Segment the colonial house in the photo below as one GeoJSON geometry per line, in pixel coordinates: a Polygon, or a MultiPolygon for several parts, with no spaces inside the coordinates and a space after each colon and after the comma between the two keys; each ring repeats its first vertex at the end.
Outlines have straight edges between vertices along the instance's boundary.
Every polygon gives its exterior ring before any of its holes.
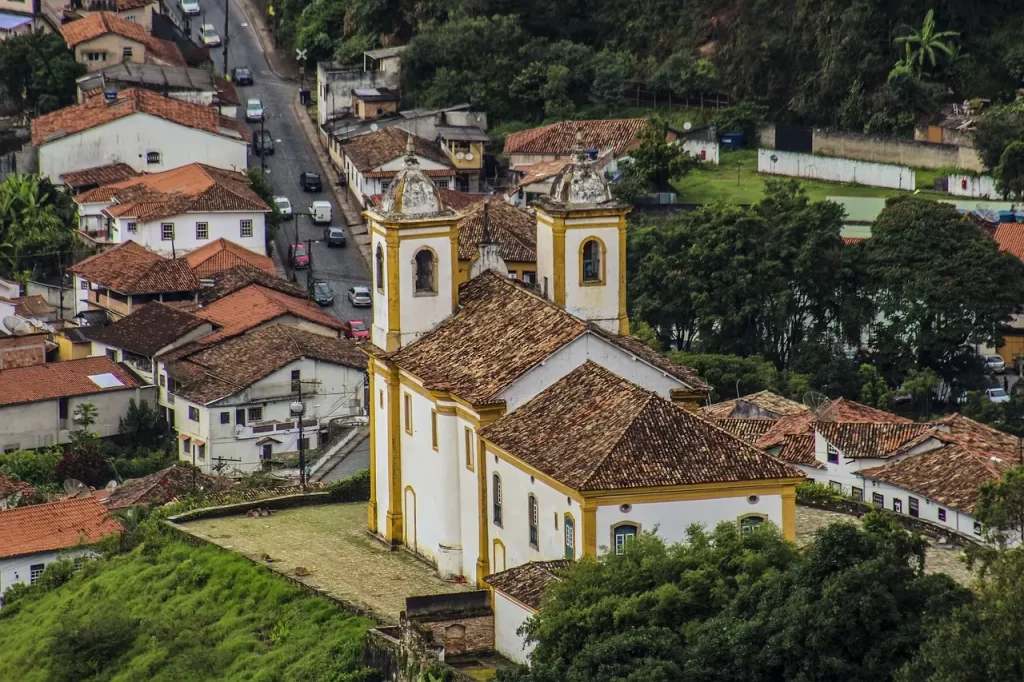
{"type": "MultiPolygon", "coordinates": [[[[640,145],[642,133],[648,122],[643,118],[626,119],[587,120],[565,121],[510,134],[505,139],[504,152],[509,158],[510,169],[517,171],[522,167],[547,162],[570,159],[578,135],[582,144],[593,158],[611,153],[612,158],[619,158],[640,145]]],[[[673,133],[668,141],[676,139],[673,133]]]]}
{"type": "Polygon", "coordinates": [[[156,385],[155,368],[156,356],[197,340],[212,333],[215,327],[213,323],[190,313],[159,302],[151,302],[142,306],[131,314],[110,325],[82,329],[92,344],[91,356],[105,356],[128,365],[147,383],[156,385]]]}
{"type": "Polygon", "coordinates": [[[94,497],[84,497],[0,511],[0,599],[10,586],[17,584],[34,583],[43,573],[47,565],[62,558],[77,559],[95,554],[89,548],[105,537],[119,533],[122,529],[118,522],[108,516],[108,509],[94,497]]]}
{"type": "Polygon", "coordinates": [[[139,307],[151,301],[170,303],[196,303],[200,282],[184,259],[169,259],[148,250],[132,241],[126,241],[107,250],[83,260],[66,270],[74,279],[76,315],[89,311],[102,311],[108,319],[116,319],[130,314],[139,307]]]}
{"type": "Polygon", "coordinates": [[[99,14],[105,13],[138,25],[148,33],[152,31],[154,13],[159,13],[159,8],[156,0],[69,0],[64,10],[64,17],[68,20],[73,21],[99,14]]]}
{"type": "Polygon", "coordinates": [[[133,177],[79,194],[74,197],[79,209],[80,233],[100,245],[118,244],[131,240],[158,254],[174,257],[225,239],[259,255],[266,254],[266,215],[271,209],[249,186],[248,176],[242,173],[194,163],[171,170],[133,177]]]}
{"type": "Polygon", "coordinates": [[[202,339],[202,343],[213,343],[272,325],[283,324],[301,329],[319,335],[336,338],[344,336],[345,324],[319,307],[313,301],[257,284],[251,284],[218,299],[195,311],[197,316],[214,324],[219,328],[214,334],[202,339]]]}
{"type": "MultiPolygon", "coordinates": [[[[537,290],[510,279],[498,246],[482,238],[469,281],[458,287],[458,214],[443,204],[439,192],[412,149],[379,206],[367,211],[373,257],[373,321],[369,353],[371,445],[369,531],[391,545],[404,547],[434,565],[442,576],[462,576],[484,588],[494,574],[535,561],[561,560],[624,550],[632,536],[653,529],[676,541],[689,523],[733,523],[739,532],[751,532],[764,521],[774,522],[786,537],[795,538],[795,489],[802,472],[694,415],[708,387],[692,369],[676,365],[630,337],[625,292],[625,218],[631,207],[612,200],[609,187],[579,144],[570,163],[553,184],[552,193],[536,202],[537,290]]],[[[521,619],[521,612],[506,613],[497,599],[495,621],[508,624],[521,619]]]]}
{"type": "Polygon", "coordinates": [[[515,182],[511,183],[505,195],[505,200],[511,204],[524,209],[539,198],[550,193],[553,180],[567,164],[567,160],[558,159],[551,161],[547,161],[534,164],[517,166],[513,169],[515,182]]]}
{"type": "Polygon", "coordinates": [[[456,282],[458,286],[469,280],[472,267],[479,257],[479,243],[494,243],[499,245],[499,253],[505,265],[508,275],[530,285],[537,285],[536,221],[533,215],[526,211],[509,205],[499,198],[493,197],[477,201],[460,212],[458,223],[458,268],[456,282]]]}
{"type": "Polygon", "coordinates": [[[435,179],[436,186],[445,189],[449,189],[456,173],[445,156],[436,145],[427,140],[415,137],[397,128],[386,128],[382,130],[341,142],[341,171],[353,195],[364,207],[368,205],[370,195],[383,194],[404,165],[404,159],[407,153],[413,153],[425,173],[435,179]]]}
{"type": "Polygon", "coordinates": [[[39,364],[0,370],[0,449],[7,451],[36,448],[69,441],[71,432],[75,427],[72,419],[76,408],[83,403],[93,404],[97,411],[97,420],[89,429],[103,437],[117,434],[120,418],[126,414],[130,401],[156,403],[156,391],[132,373],[107,357],[93,357],[77,360],[39,364]]]}
{"type": "Polygon", "coordinates": [[[114,100],[99,97],[32,119],[32,142],[38,153],[38,173],[56,182],[63,174],[118,163],[125,163],[137,172],[153,173],[198,163],[227,170],[246,171],[249,135],[241,122],[222,116],[212,108],[170,98],[145,89],[131,88],[118,92],[114,100]]]}
{"type": "Polygon", "coordinates": [[[480,127],[469,125],[438,125],[437,130],[437,142],[456,172],[453,189],[473,193],[479,192],[481,188],[481,178],[484,168],[484,146],[489,140],[488,136],[480,127]]]}
{"type": "Polygon", "coordinates": [[[344,338],[332,338],[287,325],[273,325],[212,345],[193,344],[161,360],[161,369],[166,375],[173,416],[180,443],[179,458],[201,468],[203,472],[247,473],[268,466],[272,460],[298,452],[301,447],[309,452],[320,447],[321,429],[337,418],[364,414],[364,399],[366,358],[354,342],[344,338]],[[294,404],[301,401],[303,412],[296,414],[294,404]]]}
{"type": "MultiPolygon", "coordinates": [[[[76,61],[86,66],[92,72],[118,62],[150,63],[185,67],[186,62],[182,52],[175,43],[152,36],[147,28],[139,23],[109,12],[90,13],[87,17],[60,26],[60,31],[70,49],[74,51],[76,61]]],[[[134,8],[135,13],[145,8],[134,8]]]]}
{"type": "Polygon", "coordinates": [[[202,282],[207,282],[218,275],[230,269],[238,267],[260,271],[272,277],[276,277],[277,271],[271,258],[246,248],[228,239],[220,238],[189,252],[182,257],[200,280],[202,282]]]}
{"type": "Polygon", "coordinates": [[[101,166],[93,167],[65,173],[60,176],[60,180],[72,195],[78,194],[101,186],[113,184],[130,178],[137,177],[140,173],[127,164],[123,163],[114,163],[101,166]]]}
{"type": "Polygon", "coordinates": [[[105,97],[106,93],[133,88],[147,89],[167,97],[208,107],[212,107],[228,119],[236,119],[240,100],[234,85],[204,69],[196,68],[124,61],[87,74],[77,79],[78,103],[97,97],[105,97]]]}

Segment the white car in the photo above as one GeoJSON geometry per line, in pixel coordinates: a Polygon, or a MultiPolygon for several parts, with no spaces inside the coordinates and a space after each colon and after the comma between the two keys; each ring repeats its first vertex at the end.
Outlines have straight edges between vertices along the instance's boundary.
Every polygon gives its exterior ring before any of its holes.
{"type": "Polygon", "coordinates": [[[986,369],[993,372],[997,373],[1005,371],[1006,368],[1004,360],[999,355],[995,355],[991,356],[986,356],[985,361],[986,369]]]}
{"type": "Polygon", "coordinates": [[[180,6],[183,13],[187,15],[197,15],[201,13],[201,9],[198,0],[180,0],[180,6]]]}
{"type": "Polygon", "coordinates": [[[1010,397],[1002,387],[992,388],[986,389],[986,393],[989,400],[994,403],[1010,402],[1010,397]]]}
{"type": "Polygon", "coordinates": [[[274,196],[274,202],[282,215],[288,216],[292,214],[292,208],[289,198],[282,196],[274,196]]]}
{"type": "Polygon", "coordinates": [[[221,39],[213,24],[202,24],[200,31],[202,41],[205,46],[210,47],[219,46],[221,43],[221,39]]]}
{"type": "Polygon", "coordinates": [[[247,100],[245,116],[247,121],[261,121],[264,117],[264,108],[260,99],[255,98],[247,100]]]}

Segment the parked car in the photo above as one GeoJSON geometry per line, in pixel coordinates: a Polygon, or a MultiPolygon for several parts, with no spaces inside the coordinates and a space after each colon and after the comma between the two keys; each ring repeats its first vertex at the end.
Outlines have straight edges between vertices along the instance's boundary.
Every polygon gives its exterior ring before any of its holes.
{"type": "Polygon", "coordinates": [[[329,248],[335,246],[345,248],[347,243],[346,235],[344,229],[339,227],[330,227],[324,229],[324,240],[329,248]]]}
{"type": "Polygon", "coordinates": [[[264,119],[264,108],[260,99],[256,98],[252,98],[247,100],[245,113],[246,121],[253,122],[258,122],[264,119]]]}
{"type": "Polygon", "coordinates": [[[329,225],[332,220],[332,207],[329,201],[321,201],[313,201],[308,208],[311,219],[314,224],[322,224],[329,225]]]}
{"type": "Polygon", "coordinates": [[[292,263],[294,269],[306,269],[309,265],[309,256],[305,243],[296,243],[289,246],[289,258],[292,263]]]}
{"type": "Polygon", "coordinates": [[[307,192],[322,192],[322,183],[320,175],[318,173],[308,172],[302,172],[300,175],[300,184],[303,190],[307,192]]]}
{"type": "Polygon", "coordinates": [[[348,293],[348,297],[351,304],[355,307],[372,307],[372,299],[369,287],[365,286],[354,286],[349,288],[348,293]]]}
{"type": "Polygon", "coordinates": [[[996,387],[992,388],[986,389],[986,393],[989,400],[994,403],[1001,403],[1010,401],[1010,397],[1006,391],[1001,387],[996,387]]]}
{"type": "Polygon", "coordinates": [[[209,47],[219,46],[221,43],[221,38],[213,25],[208,23],[202,25],[200,30],[201,40],[204,46],[209,47]]]}
{"type": "Polygon", "coordinates": [[[257,156],[266,155],[274,155],[274,141],[270,131],[265,130],[255,131],[253,142],[253,151],[257,156]]]}
{"type": "Polygon", "coordinates": [[[370,330],[362,320],[348,320],[349,330],[347,333],[348,338],[357,339],[370,339],[370,330]]]}
{"type": "Polygon", "coordinates": [[[986,356],[985,361],[986,369],[995,373],[1000,373],[1004,372],[1006,368],[1004,360],[999,355],[995,355],[991,356],[986,356]]]}
{"type": "Polygon", "coordinates": [[[278,208],[280,213],[285,216],[290,216],[292,213],[292,206],[288,197],[282,196],[274,196],[274,202],[278,208]]]}
{"type": "Polygon", "coordinates": [[[197,15],[201,13],[201,9],[198,0],[180,0],[180,6],[183,13],[187,15],[197,15]]]}
{"type": "Polygon", "coordinates": [[[248,67],[235,67],[232,71],[232,81],[237,85],[246,85],[250,86],[254,84],[253,73],[248,67]]]}
{"type": "Polygon", "coordinates": [[[324,281],[316,280],[313,284],[313,297],[315,302],[321,306],[329,306],[334,304],[334,294],[330,285],[324,281]]]}

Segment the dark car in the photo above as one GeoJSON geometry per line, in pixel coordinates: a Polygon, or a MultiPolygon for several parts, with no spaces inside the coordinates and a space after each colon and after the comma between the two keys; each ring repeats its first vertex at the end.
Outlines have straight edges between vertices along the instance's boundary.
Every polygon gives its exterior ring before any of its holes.
{"type": "Polygon", "coordinates": [[[303,190],[307,192],[322,192],[322,181],[320,176],[318,173],[308,172],[300,173],[300,184],[303,190]]]}
{"type": "Polygon", "coordinates": [[[270,131],[264,130],[254,132],[253,143],[253,153],[258,156],[265,155],[274,155],[275,151],[274,146],[274,141],[270,131]]]}
{"type": "Polygon", "coordinates": [[[232,71],[232,81],[237,85],[253,85],[254,83],[252,71],[247,67],[235,67],[232,71]]]}
{"type": "Polygon", "coordinates": [[[313,297],[315,302],[321,306],[329,306],[333,304],[334,300],[334,294],[332,289],[327,282],[316,280],[313,284],[313,297]]]}
{"type": "Polygon", "coordinates": [[[346,247],[347,241],[346,235],[344,229],[339,227],[329,227],[324,229],[324,240],[329,248],[335,246],[343,248],[346,247]]]}

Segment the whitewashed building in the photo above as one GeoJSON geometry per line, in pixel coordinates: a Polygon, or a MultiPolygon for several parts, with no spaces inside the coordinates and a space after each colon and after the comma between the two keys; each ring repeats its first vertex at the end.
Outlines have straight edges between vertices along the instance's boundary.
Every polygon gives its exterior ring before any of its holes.
{"type": "Polygon", "coordinates": [[[81,193],[74,197],[79,209],[80,231],[91,241],[101,244],[119,244],[130,240],[165,257],[180,256],[220,240],[227,240],[259,255],[266,255],[266,215],[272,210],[249,186],[248,178],[244,173],[225,170],[203,164],[193,163],[172,170],[133,177],[81,193]]]}
{"type": "Polygon", "coordinates": [[[89,547],[105,537],[121,532],[121,527],[117,521],[108,517],[108,509],[95,498],[85,497],[0,511],[0,604],[5,591],[15,584],[34,583],[43,573],[47,565],[62,558],[76,559],[96,554],[89,547]]]}
{"type": "Polygon", "coordinates": [[[138,172],[154,173],[197,163],[223,169],[245,172],[247,165],[249,134],[243,124],[221,115],[213,108],[169,98],[145,89],[131,88],[118,92],[113,102],[99,97],[32,119],[32,142],[37,152],[37,171],[55,183],[65,173],[123,162],[138,172]]]}
{"type": "Polygon", "coordinates": [[[340,142],[340,172],[346,179],[349,189],[364,208],[369,205],[371,196],[384,193],[398,174],[405,166],[408,145],[412,143],[412,150],[423,173],[432,178],[436,187],[443,189],[453,188],[456,171],[438,145],[430,141],[411,135],[396,127],[391,127],[340,142]]]}

